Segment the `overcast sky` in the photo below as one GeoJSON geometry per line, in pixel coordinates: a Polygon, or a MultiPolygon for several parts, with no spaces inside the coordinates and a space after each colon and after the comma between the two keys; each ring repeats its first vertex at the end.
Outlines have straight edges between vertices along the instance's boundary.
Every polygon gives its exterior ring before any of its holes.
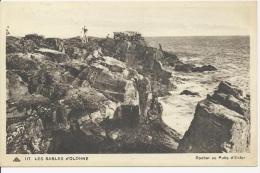
{"type": "Polygon", "coordinates": [[[8,3],[4,4],[5,24],[10,26],[11,35],[22,36],[29,33],[37,33],[53,37],[71,37],[79,35],[82,26],[86,25],[89,30],[89,35],[98,36],[106,36],[109,32],[111,35],[113,31],[121,31],[130,30],[139,31],[146,36],[172,36],[195,35],[248,35],[252,26],[255,21],[254,17],[255,11],[254,2],[248,3],[243,2],[223,3],[200,3],[196,2],[192,3],[164,2],[110,2],[86,2],[68,3],[60,2],[52,3],[48,2],[42,3],[8,3]]]}

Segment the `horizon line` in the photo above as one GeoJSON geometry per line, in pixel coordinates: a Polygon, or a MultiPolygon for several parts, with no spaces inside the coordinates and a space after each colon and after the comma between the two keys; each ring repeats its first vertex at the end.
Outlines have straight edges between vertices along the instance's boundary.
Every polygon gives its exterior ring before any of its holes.
{"type": "MultiPolygon", "coordinates": [[[[237,34],[231,35],[233,34],[229,35],[224,34],[222,35],[164,35],[158,36],[160,35],[154,36],[142,36],[145,38],[163,37],[242,37],[242,36],[246,37],[250,37],[250,34],[237,34]]],[[[34,33],[29,33],[22,36],[20,35],[6,35],[6,37],[10,36],[17,37],[25,37],[27,35],[32,34],[36,34],[40,36],[42,36],[46,38],[61,38],[66,39],[78,37],[82,37],[79,35],[72,36],[66,37],[54,36],[50,36],[42,34],[34,33]]],[[[89,35],[88,37],[103,38],[107,38],[104,36],[105,37],[100,36],[89,35]]],[[[108,38],[112,38],[114,37],[110,37],[108,38]]]]}

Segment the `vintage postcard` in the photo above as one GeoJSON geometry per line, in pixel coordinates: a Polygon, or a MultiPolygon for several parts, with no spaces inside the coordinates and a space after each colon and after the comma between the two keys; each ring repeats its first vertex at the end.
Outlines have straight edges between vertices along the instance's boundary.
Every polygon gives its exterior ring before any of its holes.
{"type": "Polygon", "coordinates": [[[216,2],[210,1],[169,2],[159,1],[130,2],[122,1],[96,2],[90,1],[68,2],[0,2],[1,45],[0,102],[0,166],[209,166],[257,166],[256,55],[256,1],[247,1],[216,2]]]}

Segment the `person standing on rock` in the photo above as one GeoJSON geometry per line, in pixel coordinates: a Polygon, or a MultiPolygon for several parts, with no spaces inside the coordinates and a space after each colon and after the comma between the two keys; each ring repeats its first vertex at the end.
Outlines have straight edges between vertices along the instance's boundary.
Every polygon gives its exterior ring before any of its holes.
{"type": "Polygon", "coordinates": [[[158,95],[156,94],[154,94],[152,98],[152,102],[149,110],[147,114],[148,114],[148,119],[151,121],[157,121],[155,120],[161,121],[162,119],[161,120],[163,109],[163,108],[161,104],[158,99],[158,95]]]}
{"type": "Polygon", "coordinates": [[[136,81],[137,83],[137,85],[139,96],[140,109],[141,117],[140,121],[143,122],[145,122],[147,118],[147,113],[150,107],[152,99],[152,95],[151,86],[149,79],[146,77],[145,76],[142,80],[136,81]]]}
{"type": "Polygon", "coordinates": [[[162,48],[162,46],[159,42],[159,50],[162,51],[163,51],[162,48]]]}
{"type": "Polygon", "coordinates": [[[82,39],[84,44],[85,43],[89,41],[88,40],[87,34],[88,30],[85,25],[82,29],[81,33],[83,33],[82,39]]]}

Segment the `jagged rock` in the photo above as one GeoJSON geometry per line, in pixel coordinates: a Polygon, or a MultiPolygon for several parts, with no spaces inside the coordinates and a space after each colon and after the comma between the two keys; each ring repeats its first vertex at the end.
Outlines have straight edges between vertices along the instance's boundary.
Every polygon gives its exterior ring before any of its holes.
{"type": "Polygon", "coordinates": [[[198,103],[195,113],[194,117],[188,130],[181,141],[178,148],[179,152],[188,152],[199,153],[203,152],[208,153],[235,152],[249,152],[250,134],[250,122],[248,117],[249,113],[249,102],[246,98],[242,98],[242,91],[234,86],[227,82],[221,82],[218,87],[218,90],[211,96],[209,96],[204,100],[198,103]],[[235,97],[240,99],[239,101],[235,97]]]}
{"type": "Polygon", "coordinates": [[[188,90],[184,90],[179,94],[182,95],[188,95],[195,96],[199,96],[199,93],[197,92],[193,92],[188,90]]]}
{"type": "Polygon", "coordinates": [[[169,79],[171,76],[171,72],[170,72],[166,70],[165,70],[160,61],[154,61],[154,64],[152,68],[154,74],[152,75],[154,76],[153,79],[157,81],[161,81],[163,85],[164,84],[169,84],[169,79]]]}
{"type": "Polygon", "coordinates": [[[194,67],[194,65],[190,64],[184,64],[183,63],[175,65],[175,71],[190,72],[191,72],[194,67]]]}
{"type": "Polygon", "coordinates": [[[243,93],[241,89],[237,88],[232,86],[231,83],[227,82],[223,81],[225,82],[222,81],[219,85],[218,87],[218,91],[229,95],[232,95],[238,99],[241,99],[241,96],[243,96],[243,93]]]}
{"type": "Polygon", "coordinates": [[[172,53],[164,51],[163,50],[164,56],[165,58],[163,59],[165,59],[167,63],[165,64],[169,64],[171,66],[175,66],[176,63],[180,62],[180,61],[176,55],[172,53]]]}

